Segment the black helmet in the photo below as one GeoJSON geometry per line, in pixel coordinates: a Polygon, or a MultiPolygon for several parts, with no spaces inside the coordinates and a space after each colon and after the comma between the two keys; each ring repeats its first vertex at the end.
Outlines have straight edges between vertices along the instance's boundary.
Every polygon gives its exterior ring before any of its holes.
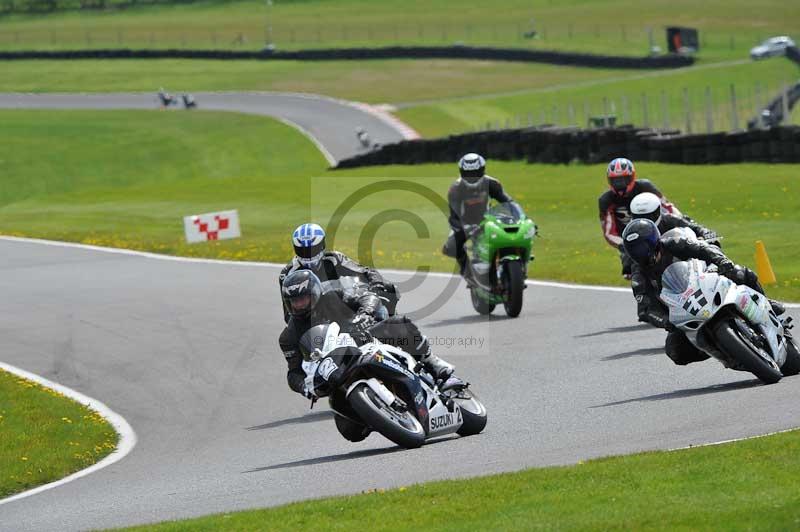
{"type": "Polygon", "coordinates": [[[485,174],[485,169],[486,163],[483,157],[475,153],[468,153],[461,158],[458,164],[461,178],[469,186],[475,186],[481,181],[485,174]]]}
{"type": "Polygon", "coordinates": [[[292,272],[285,278],[282,284],[282,295],[287,304],[290,314],[293,316],[303,317],[310,313],[316,306],[322,294],[322,286],[320,280],[313,272],[304,269],[292,272]]]}
{"type": "Polygon", "coordinates": [[[638,263],[644,265],[653,262],[656,253],[660,248],[660,233],[655,223],[651,219],[642,218],[633,220],[628,224],[623,232],[622,236],[624,248],[629,256],[638,263]]]}

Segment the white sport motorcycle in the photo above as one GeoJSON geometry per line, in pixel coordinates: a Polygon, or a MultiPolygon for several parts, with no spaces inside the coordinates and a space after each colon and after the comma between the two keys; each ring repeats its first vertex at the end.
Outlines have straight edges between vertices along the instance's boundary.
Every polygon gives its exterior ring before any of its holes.
{"type": "Polygon", "coordinates": [[[329,397],[330,406],[337,414],[377,432],[401,446],[408,448],[418,448],[428,439],[454,433],[464,436],[480,433],[487,423],[486,409],[469,388],[468,384],[453,376],[444,383],[438,383],[407,353],[401,349],[374,340],[360,346],[335,323],[313,326],[299,339],[304,358],[303,367],[306,373],[306,389],[312,390],[317,397],[329,397]]]}
{"type": "Polygon", "coordinates": [[[784,329],[784,322],[775,315],[766,297],[746,286],[738,285],[728,278],[718,274],[715,267],[708,267],[704,261],[694,259],[671,264],[663,273],[660,297],[669,309],[669,321],[684,332],[691,343],[705,353],[717,359],[728,368],[750,372],[767,384],[775,383],[785,375],[794,375],[800,372],[800,352],[784,329]]]}

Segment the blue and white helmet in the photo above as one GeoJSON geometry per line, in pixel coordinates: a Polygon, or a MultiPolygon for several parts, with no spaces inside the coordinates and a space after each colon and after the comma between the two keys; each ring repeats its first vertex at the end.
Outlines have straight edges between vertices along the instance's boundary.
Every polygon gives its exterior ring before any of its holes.
{"type": "Polygon", "coordinates": [[[305,268],[316,269],[319,265],[325,249],[325,232],[319,224],[307,223],[296,228],[293,234],[292,240],[295,253],[299,261],[305,268]]]}

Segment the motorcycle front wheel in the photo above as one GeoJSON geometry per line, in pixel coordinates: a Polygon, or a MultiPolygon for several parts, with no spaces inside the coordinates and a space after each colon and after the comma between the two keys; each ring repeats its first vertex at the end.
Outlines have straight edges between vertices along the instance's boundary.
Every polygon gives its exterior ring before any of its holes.
{"type": "Polygon", "coordinates": [[[783,366],[781,367],[781,371],[784,376],[790,376],[800,374],[800,353],[793,339],[787,338],[787,356],[783,366]]]}
{"type": "Polygon", "coordinates": [[[463,388],[453,399],[460,407],[463,421],[461,426],[456,433],[463,437],[480,433],[485,427],[487,423],[487,413],[485,407],[475,395],[467,388],[463,388]]]}
{"type": "Polygon", "coordinates": [[[755,332],[743,319],[737,317],[719,322],[714,330],[714,335],[721,350],[730,356],[745,369],[750,372],[766,384],[772,384],[778,382],[783,376],[777,365],[770,355],[761,347],[757,345],[754,338],[755,332]]]}
{"type": "Polygon", "coordinates": [[[470,288],[471,300],[473,307],[479,314],[483,315],[487,315],[492,313],[495,308],[495,304],[489,303],[482,299],[478,294],[476,288],[470,288]]]}
{"type": "Polygon", "coordinates": [[[518,317],[521,311],[523,300],[523,292],[525,285],[524,273],[521,265],[519,261],[510,261],[504,264],[506,279],[506,283],[507,294],[504,302],[504,306],[506,313],[509,317],[518,317]]]}
{"type": "Polygon", "coordinates": [[[425,442],[425,431],[421,424],[414,415],[407,411],[400,411],[387,404],[366,384],[360,384],[349,394],[349,400],[352,407],[364,422],[370,427],[398,445],[407,448],[418,448],[425,442]]]}

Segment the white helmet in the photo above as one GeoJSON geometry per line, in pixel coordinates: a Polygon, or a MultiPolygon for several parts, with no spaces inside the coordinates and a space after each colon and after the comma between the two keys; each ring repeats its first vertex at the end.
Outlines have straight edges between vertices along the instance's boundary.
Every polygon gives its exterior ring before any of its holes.
{"type": "Polygon", "coordinates": [[[645,192],[637,195],[632,199],[630,206],[631,214],[633,219],[645,218],[651,220],[658,226],[661,220],[662,211],[661,210],[661,200],[657,195],[649,192],[645,192]]]}
{"type": "Polygon", "coordinates": [[[458,163],[461,179],[468,187],[477,187],[483,179],[485,175],[486,160],[480,155],[475,153],[468,153],[462,157],[458,163]]]}

